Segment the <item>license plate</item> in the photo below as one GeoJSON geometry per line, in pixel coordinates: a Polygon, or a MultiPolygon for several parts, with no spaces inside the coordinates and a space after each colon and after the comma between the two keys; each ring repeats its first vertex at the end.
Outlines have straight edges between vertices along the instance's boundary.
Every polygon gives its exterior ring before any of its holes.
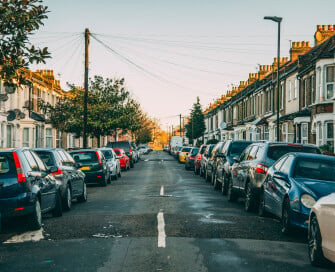
{"type": "Polygon", "coordinates": [[[80,168],[80,170],[85,171],[90,170],[90,167],[88,166],[84,166],[80,168]]]}

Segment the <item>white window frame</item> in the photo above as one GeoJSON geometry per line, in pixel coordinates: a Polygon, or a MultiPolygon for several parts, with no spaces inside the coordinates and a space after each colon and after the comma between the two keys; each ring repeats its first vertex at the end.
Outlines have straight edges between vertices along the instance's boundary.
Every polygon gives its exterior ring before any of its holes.
{"type": "Polygon", "coordinates": [[[310,78],[311,90],[311,104],[314,104],[316,99],[315,89],[314,87],[315,77],[313,74],[310,78]]]}
{"type": "Polygon", "coordinates": [[[298,96],[298,79],[295,79],[294,84],[294,98],[295,100],[298,96]]]}
{"type": "Polygon", "coordinates": [[[284,82],[281,82],[280,87],[280,110],[283,110],[284,108],[284,102],[285,104],[284,97],[284,82]]]}
{"type": "Polygon", "coordinates": [[[334,97],[335,89],[335,65],[328,65],[324,67],[325,71],[325,91],[324,96],[328,101],[328,99],[332,99],[334,97]],[[329,81],[328,83],[327,79],[328,71],[327,71],[331,66],[333,69],[333,81],[329,81]],[[329,97],[328,94],[328,86],[331,86],[332,88],[332,93],[329,97]]]}
{"type": "Polygon", "coordinates": [[[324,132],[325,144],[326,144],[330,143],[333,149],[334,149],[334,125],[333,121],[326,121],[324,124],[324,130],[325,134],[324,132]],[[331,128],[332,132],[333,137],[329,138],[328,137],[328,124],[331,124],[330,130],[331,128]]]}
{"type": "Polygon", "coordinates": [[[308,142],[308,123],[301,123],[301,143],[303,144],[307,144],[308,142]],[[306,135],[304,135],[304,130],[306,133],[306,135]],[[307,128],[306,129],[306,130],[303,129],[307,128]]]}
{"type": "Polygon", "coordinates": [[[28,128],[23,128],[22,133],[22,147],[30,147],[30,129],[28,128]]]}
{"type": "Polygon", "coordinates": [[[45,131],[45,144],[46,148],[52,148],[53,146],[53,133],[52,128],[46,128],[45,131]]]}

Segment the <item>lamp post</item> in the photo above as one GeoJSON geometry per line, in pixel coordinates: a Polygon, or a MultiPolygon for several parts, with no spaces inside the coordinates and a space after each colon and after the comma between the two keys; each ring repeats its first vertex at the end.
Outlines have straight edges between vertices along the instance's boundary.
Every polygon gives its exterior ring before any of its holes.
{"type": "Polygon", "coordinates": [[[282,19],[281,17],[273,16],[265,16],[264,19],[266,20],[270,20],[275,22],[278,23],[278,32],[277,57],[277,104],[277,118],[276,122],[277,126],[276,130],[277,132],[277,142],[281,141],[280,140],[280,137],[279,132],[280,134],[279,123],[279,103],[280,95],[279,97],[280,85],[279,76],[280,58],[280,28],[282,19]]]}

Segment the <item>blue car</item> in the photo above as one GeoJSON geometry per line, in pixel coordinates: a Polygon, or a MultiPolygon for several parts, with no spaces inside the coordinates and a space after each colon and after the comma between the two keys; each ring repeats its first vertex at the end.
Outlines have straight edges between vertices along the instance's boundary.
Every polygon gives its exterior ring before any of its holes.
{"type": "Polygon", "coordinates": [[[264,215],[270,213],[281,218],[282,233],[289,233],[293,227],[297,227],[307,229],[310,210],[318,199],[331,193],[335,192],[335,158],[333,157],[315,154],[299,153],[289,153],[280,158],[269,170],[267,176],[261,189],[259,209],[259,215],[264,215]]]}

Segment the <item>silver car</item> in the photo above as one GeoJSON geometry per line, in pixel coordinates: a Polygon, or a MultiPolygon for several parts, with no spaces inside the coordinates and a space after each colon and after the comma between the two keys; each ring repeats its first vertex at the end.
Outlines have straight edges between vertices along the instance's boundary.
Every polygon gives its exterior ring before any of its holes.
{"type": "Polygon", "coordinates": [[[109,169],[111,180],[116,180],[119,178],[121,178],[121,172],[120,161],[118,160],[116,155],[113,149],[111,148],[102,148],[100,149],[105,157],[107,166],[109,169]]]}

